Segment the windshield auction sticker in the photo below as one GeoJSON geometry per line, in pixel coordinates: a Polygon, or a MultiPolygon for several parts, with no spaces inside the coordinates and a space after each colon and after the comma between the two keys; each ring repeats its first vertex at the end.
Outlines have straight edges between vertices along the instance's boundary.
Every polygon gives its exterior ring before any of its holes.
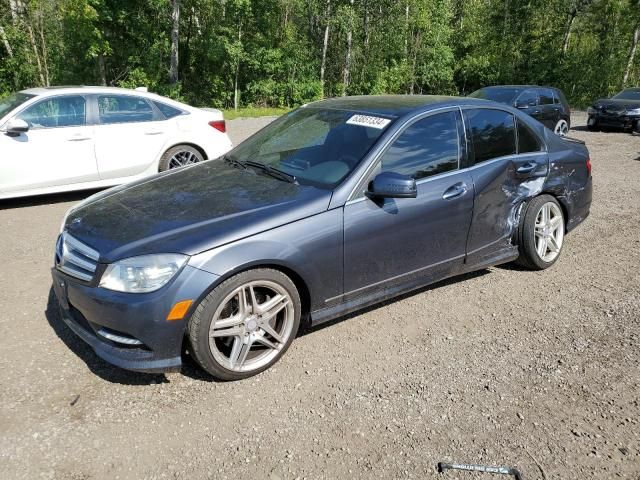
{"type": "Polygon", "coordinates": [[[391,120],[379,117],[357,114],[351,117],[345,124],[355,125],[373,128],[382,129],[386,127],[391,121],[391,120]]]}

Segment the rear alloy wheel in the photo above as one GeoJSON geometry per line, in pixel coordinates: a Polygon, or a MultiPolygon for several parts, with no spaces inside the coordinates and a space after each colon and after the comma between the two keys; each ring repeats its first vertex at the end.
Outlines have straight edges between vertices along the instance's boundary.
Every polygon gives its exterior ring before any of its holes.
{"type": "Polygon", "coordinates": [[[554,129],[554,133],[555,133],[560,136],[565,136],[568,134],[569,130],[569,125],[567,121],[563,119],[559,119],[554,129]]]}
{"type": "Polygon", "coordinates": [[[301,306],[298,292],[292,281],[281,272],[269,269],[258,269],[241,273],[225,281],[205,298],[194,313],[189,326],[189,336],[195,358],[204,369],[215,377],[224,380],[235,380],[249,377],[265,370],[277,362],[293,341],[299,327],[301,306]]]}
{"type": "Polygon", "coordinates": [[[204,160],[202,153],[195,148],[187,145],[178,145],[167,150],[159,162],[159,171],[165,171],[171,169],[178,168],[200,162],[204,160]]]}
{"type": "Polygon", "coordinates": [[[520,256],[517,261],[528,268],[539,270],[546,269],[555,263],[559,256],[563,245],[565,229],[565,223],[562,209],[556,199],[548,195],[542,195],[532,200],[526,208],[520,231],[520,256]]]}

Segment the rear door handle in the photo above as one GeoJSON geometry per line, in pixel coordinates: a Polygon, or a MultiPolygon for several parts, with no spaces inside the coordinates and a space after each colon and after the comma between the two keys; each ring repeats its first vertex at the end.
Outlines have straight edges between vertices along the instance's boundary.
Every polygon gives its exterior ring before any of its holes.
{"type": "Polygon", "coordinates": [[[153,130],[145,132],[145,135],[159,135],[165,133],[162,131],[156,130],[153,130]]]}
{"type": "Polygon", "coordinates": [[[467,186],[464,182],[460,182],[450,187],[443,193],[442,198],[445,200],[456,198],[467,192],[467,186]]]}
{"type": "Polygon", "coordinates": [[[537,164],[533,162],[528,162],[516,169],[517,173],[524,174],[530,173],[534,171],[537,167],[537,164]]]}
{"type": "Polygon", "coordinates": [[[80,135],[82,134],[77,134],[79,135],[74,135],[70,137],[67,138],[68,141],[73,141],[73,142],[90,140],[91,138],[91,137],[80,135]]]}

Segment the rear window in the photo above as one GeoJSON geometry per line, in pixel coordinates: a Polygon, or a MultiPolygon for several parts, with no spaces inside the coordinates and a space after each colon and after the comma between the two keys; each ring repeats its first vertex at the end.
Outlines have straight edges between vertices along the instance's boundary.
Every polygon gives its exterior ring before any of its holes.
{"type": "Polygon", "coordinates": [[[515,119],[513,115],[505,111],[494,109],[471,109],[464,112],[466,123],[474,153],[474,165],[479,163],[503,156],[512,155],[516,153],[515,119]]]}
{"type": "Polygon", "coordinates": [[[507,104],[513,104],[516,98],[522,90],[513,88],[485,88],[476,91],[469,95],[470,97],[489,100],[507,104]]]}
{"type": "Polygon", "coordinates": [[[543,145],[540,141],[536,134],[523,122],[518,120],[517,122],[518,140],[518,153],[523,153],[538,152],[543,150],[543,145]]]}
{"type": "Polygon", "coordinates": [[[184,113],[182,110],[173,107],[166,104],[160,102],[154,101],[155,106],[158,108],[167,119],[173,118],[180,115],[184,113]]]}
{"type": "Polygon", "coordinates": [[[553,92],[549,89],[541,89],[540,92],[540,105],[549,105],[554,104],[554,96],[553,92]]]}
{"type": "Polygon", "coordinates": [[[140,97],[122,95],[98,96],[99,118],[101,124],[130,123],[152,121],[154,114],[150,104],[144,99],[140,97]]]}

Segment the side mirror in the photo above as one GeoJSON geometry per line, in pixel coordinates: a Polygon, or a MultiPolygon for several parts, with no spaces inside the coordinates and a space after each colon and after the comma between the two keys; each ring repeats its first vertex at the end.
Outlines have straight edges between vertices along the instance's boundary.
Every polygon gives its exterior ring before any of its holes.
{"type": "Polygon", "coordinates": [[[514,105],[515,108],[521,109],[525,109],[529,107],[530,106],[528,102],[522,101],[516,101],[514,105]]]}
{"type": "Polygon", "coordinates": [[[9,120],[6,126],[6,132],[11,136],[17,136],[28,131],[29,130],[29,126],[27,122],[21,119],[13,119],[9,120]]]}
{"type": "Polygon", "coordinates": [[[370,185],[369,190],[365,192],[366,196],[373,199],[380,198],[416,198],[417,194],[416,180],[411,177],[393,172],[382,172],[376,176],[370,185]]]}

